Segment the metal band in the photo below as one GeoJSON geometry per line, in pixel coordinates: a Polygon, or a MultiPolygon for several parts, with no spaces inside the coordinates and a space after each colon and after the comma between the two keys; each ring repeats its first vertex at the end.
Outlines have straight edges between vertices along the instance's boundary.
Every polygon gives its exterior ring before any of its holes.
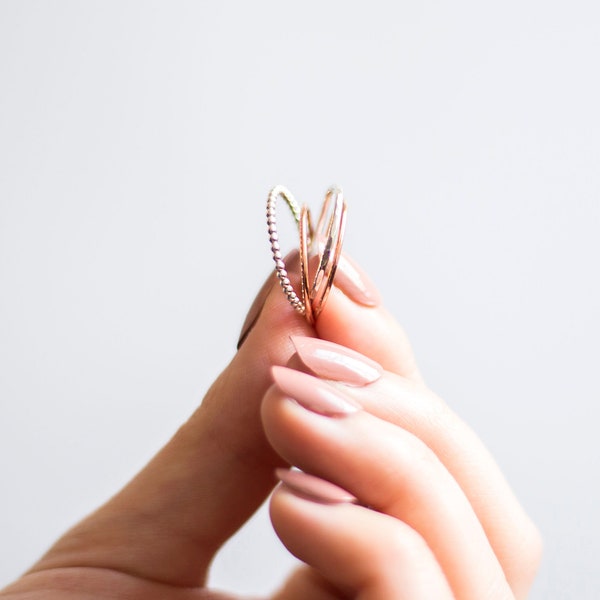
{"type": "Polygon", "coordinates": [[[284,186],[278,185],[272,189],[268,196],[266,213],[270,244],[273,258],[275,265],[276,273],[283,291],[291,305],[301,314],[305,314],[305,306],[303,301],[298,297],[291,284],[281,252],[276,221],[276,206],[277,200],[280,196],[285,200],[291,211],[297,224],[300,222],[300,207],[291,193],[284,186]]]}
{"type": "Polygon", "coordinates": [[[278,279],[286,297],[292,306],[305,317],[310,324],[314,324],[324,306],[333,283],[337,266],[340,259],[345,228],[347,208],[341,189],[333,187],[327,191],[316,229],[313,230],[309,210],[305,205],[300,208],[293,196],[285,187],[279,185],[273,188],[269,194],[267,202],[267,220],[271,249],[278,279]],[[301,286],[301,296],[297,294],[291,284],[281,252],[276,221],[276,202],[279,197],[283,198],[291,210],[299,230],[299,243],[301,286]],[[318,255],[318,265],[311,283],[309,272],[309,263],[314,255],[318,255]]]}

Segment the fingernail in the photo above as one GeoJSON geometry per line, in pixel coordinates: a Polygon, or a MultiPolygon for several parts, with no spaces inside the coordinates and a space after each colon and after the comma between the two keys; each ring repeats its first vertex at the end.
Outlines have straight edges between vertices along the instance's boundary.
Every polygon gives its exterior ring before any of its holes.
{"type": "Polygon", "coordinates": [[[308,410],[327,416],[342,416],[356,412],[360,409],[359,405],[343,396],[329,384],[305,373],[284,367],[275,366],[270,369],[273,379],[282,392],[308,410]]]}
{"type": "Polygon", "coordinates": [[[343,293],[356,303],[371,307],[378,306],[381,302],[381,297],[376,287],[367,275],[356,263],[346,256],[342,255],[338,264],[335,276],[335,286],[340,289],[343,293]]]}
{"type": "Polygon", "coordinates": [[[349,385],[362,386],[372,383],[380,378],[384,369],[377,363],[359,353],[337,344],[316,338],[295,336],[291,336],[291,340],[302,363],[318,376],[323,378],[342,382],[349,385]]]}
{"type": "MultiPolygon", "coordinates": [[[[274,280],[272,275],[270,275],[261,288],[251,306],[244,321],[238,341],[237,348],[239,350],[257,321],[262,311],[263,307],[271,289],[274,284],[274,280]]],[[[298,254],[298,250],[293,250],[284,259],[289,267],[296,259],[298,254]]]]}
{"type": "Polygon", "coordinates": [[[300,471],[294,470],[282,469],[278,468],[275,472],[280,481],[289,489],[296,494],[309,499],[328,504],[347,503],[354,503],[358,500],[348,492],[332,483],[300,471]]]}

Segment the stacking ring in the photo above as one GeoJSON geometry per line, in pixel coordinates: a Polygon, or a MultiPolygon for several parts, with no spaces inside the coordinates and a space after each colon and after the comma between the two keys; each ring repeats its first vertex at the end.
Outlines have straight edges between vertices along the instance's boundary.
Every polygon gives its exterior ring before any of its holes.
{"type": "Polygon", "coordinates": [[[323,309],[332,285],[341,253],[346,220],[347,206],[341,189],[332,186],[327,192],[316,227],[313,228],[309,209],[306,205],[300,206],[287,188],[280,185],[273,187],[268,196],[266,213],[269,237],[273,259],[275,263],[276,274],[286,297],[295,310],[304,315],[310,324],[314,324],[323,309]],[[285,201],[292,213],[299,232],[299,243],[301,286],[300,295],[295,291],[290,281],[279,243],[276,219],[276,204],[280,197],[285,201]],[[317,265],[314,277],[310,277],[309,267],[314,261],[317,265]]]}

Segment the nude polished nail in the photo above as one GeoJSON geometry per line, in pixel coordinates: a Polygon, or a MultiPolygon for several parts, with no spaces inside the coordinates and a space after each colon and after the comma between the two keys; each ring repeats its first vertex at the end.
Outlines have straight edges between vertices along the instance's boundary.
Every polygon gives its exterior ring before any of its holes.
{"type": "Polygon", "coordinates": [[[363,386],[374,382],[380,378],[384,369],[376,362],[354,351],[337,344],[316,338],[297,336],[291,336],[291,340],[302,363],[318,376],[323,378],[341,382],[355,386],[363,386]]]}
{"type": "Polygon", "coordinates": [[[271,371],[274,382],[285,395],[289,397],[308,410],[327,416],[342,416],[356,412],[361,408],[358,404],[344,396],[330,385],[311,375],[285,367],[273,366],[271,371]]]}
{"type": "Polygon", "coordinates": [[[335,286],[340,289],[343,293],[356,303],[366,306],[373,307],[378,306],[381,302],[381,297],[375,285],[363,270],[353,261],[349,257],[342,255],[338,264],[335,277],[335,286]]]}
{"type": "Polygon", "coordinates": [[[345,490],[327,481],[305,473],[301,471],[284,469],[276,469],[275,473],[279,480],[288,488],[297,495],[316,501],[327,504],[348,503],[353,503],[357,501],[355,497],[345,490]]]}

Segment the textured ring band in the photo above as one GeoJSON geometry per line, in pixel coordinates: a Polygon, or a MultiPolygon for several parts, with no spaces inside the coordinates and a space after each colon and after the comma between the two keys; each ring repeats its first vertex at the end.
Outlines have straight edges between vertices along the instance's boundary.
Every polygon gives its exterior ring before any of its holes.
{"type": "Polygon", "coordinates": [[[273,188],[268,196],[266,213],[267,219],[269,238],[273,259],[275,263],[276,274],[278,278],[285,295],[292,306],[300,313],[304,315],[306,311],[306,306],[294,290],[289,279],[285,263],[282,256],[280,247],[276,221],[276,204],[279,197],[283,198],[289,207],[298,226],[301,219],[301,209],[293,196],[289,190],[283,186],[279,185],[273,188]]]}

